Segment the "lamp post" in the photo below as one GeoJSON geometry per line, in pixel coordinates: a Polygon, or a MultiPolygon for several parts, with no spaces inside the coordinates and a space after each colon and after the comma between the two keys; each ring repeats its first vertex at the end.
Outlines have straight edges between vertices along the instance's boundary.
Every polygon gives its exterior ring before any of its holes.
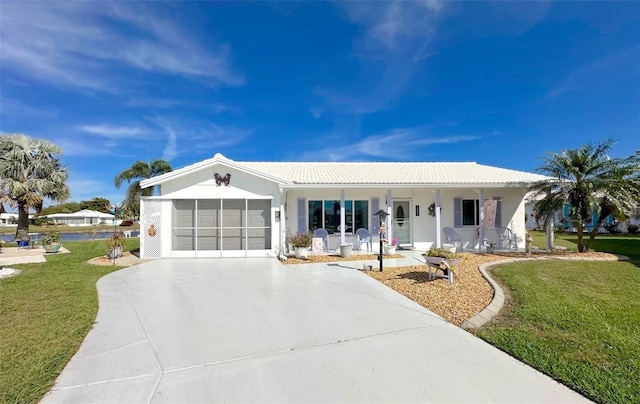
{"type": "Polygon", "coordinates": [[[379,221],[379,259],[380,263],[379,270],[381,273],[383,270],[383,242],[385,231],[384,222],[388,215],[384,210],[380,209],[374,216],[377,216],[379,221]]]}

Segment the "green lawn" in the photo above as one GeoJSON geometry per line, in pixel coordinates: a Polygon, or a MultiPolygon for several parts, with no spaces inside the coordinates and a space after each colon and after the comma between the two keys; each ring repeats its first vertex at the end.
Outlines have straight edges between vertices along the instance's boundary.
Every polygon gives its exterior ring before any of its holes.
{"type": "MultiPolygon", "coordinates": [[[[499,319],[496,324],[484,328],[477,333],[480,337],[595,401],[605,403],[640,403],[640,238],[625,236],[598,236],[593,244],[594,250],[612,252],[628,256],[633,260],[629,262],[578,262],[558,261],[532,262],[502,265],[491,272],[510,292],[514,304],[499,319]]],[[[557,244],[575,248],[575,235],[561,235],[557,244]]]]}
{"type": "MultiPolygon", "coordinates": [[[[95,320],[98,306],[96,281],[106,274],[122,267],[116,266],[96,266],[85,263],[91,258],[104,255],[106,251],[105,241],[81,242],[65,242],[64,246],[72,253],[49,256],[46,264],[27,264],[10,266],[23,270],[20,276],[0,280],[0,403],[29,403],[38,401],[52,385],[56,377],[77,350],[95,320]]],[[[127,239],[127,250],[139,247],[139,239],[127,239]]]]}

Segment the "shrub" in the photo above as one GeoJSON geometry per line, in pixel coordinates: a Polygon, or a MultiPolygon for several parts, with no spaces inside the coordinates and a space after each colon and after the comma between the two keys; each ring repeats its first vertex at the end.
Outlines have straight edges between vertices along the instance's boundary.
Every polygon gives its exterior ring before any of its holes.
{"type": "Polygon", "coordinates": [[[457,254],[446,250],[441,248],[433,248],[429,250],[428,250],[426,254],[427,256],[432,257],[438,257],[448,259],[452,259],[457,258],[457,254]]]}
{"type": "Polygon", "coordinates": [[[122,247],[124,250],[125,244],[126,246],[125,239],[121,233],[114,233],[112,236],[107,239],[106,238],[107,251],[111,251],[117,247],[122,247]]]}
{"type": "Polygon", "coordinates": [[[627,232],[633,234],[638,233],[639,227],[638,225],[633,224],[629,224],[627,227],[627,232]]]}
{"type": "Polygon", "coordinates": [[[298,232],[294,234],[287,237],[287,241],[292,247],[297,248],[306,248],[311,247],[312,244],[313,234],[309,232],[298,232]]]}
{"type": "Polygon", "coordinates": [[[49,233],[44,235],[40,240],[42,244],[43,245],[54,244],[52,243],[60,242],[60,236],[59,232],[55,231],[53,231],[49,233]]]}

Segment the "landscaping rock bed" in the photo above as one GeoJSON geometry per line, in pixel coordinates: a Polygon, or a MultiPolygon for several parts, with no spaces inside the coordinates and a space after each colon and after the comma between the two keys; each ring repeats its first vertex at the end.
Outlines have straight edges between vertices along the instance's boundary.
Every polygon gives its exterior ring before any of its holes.
{"type": "MultiPolygon", "coordinates": [[[[377,260],[377,254],[353,254],[347,258],[342,257],[338,254],[335,255],[323,254],[314,255],[310,254],[307,259],[300,259],[293,257],[287,257],[287,261],[283,261],[283,264],[305,264],[329,262],[346,261],[364,261],[377,260]]],[[[393,255],[385,255],[384,260],[396,258],[406,258],[400,254],[395,254],[393,255]]]]}
{"type": "MultiPolygon", "coordinates": [[[[483,263],[497,261],[509,258],[523,258],[528,257],[523,253],[511,253],[507,254],[459,254],[465,259],[454,267],[454,283],[450,285],[446,279],[428,280],[428,268],[424,265],[397,267],[385,267],[384,272],[366,271],[368,275],[430,310],[439,315],[452,324],[459,326],[466,320],[477,314],[489,304],[493,296],[493,290],[478,270],[479,265],[483,263]]],[[[560,256],[565,258],[582,259],[618,259],[612,254],[591,252],[582,254],[567,252],[555,252],[551,254],[537,254],[532,257],[549,257],[560,256]]]]}

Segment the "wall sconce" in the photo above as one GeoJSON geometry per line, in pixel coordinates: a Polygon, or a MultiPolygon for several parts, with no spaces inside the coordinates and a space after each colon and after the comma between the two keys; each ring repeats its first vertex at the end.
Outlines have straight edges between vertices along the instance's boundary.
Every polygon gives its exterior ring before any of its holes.
{"type": "Polygon", "coordinates": [[[280,217],[281,217],[279,209],[278,211],[275,211],[275,222],[280,222],[280,217]]]}
{"type": "Polygon", "coordinates": [[[415,207],[415,215],[417,218],[420,214],[420,207],[421,206],[417,205],[415,207]]]}

